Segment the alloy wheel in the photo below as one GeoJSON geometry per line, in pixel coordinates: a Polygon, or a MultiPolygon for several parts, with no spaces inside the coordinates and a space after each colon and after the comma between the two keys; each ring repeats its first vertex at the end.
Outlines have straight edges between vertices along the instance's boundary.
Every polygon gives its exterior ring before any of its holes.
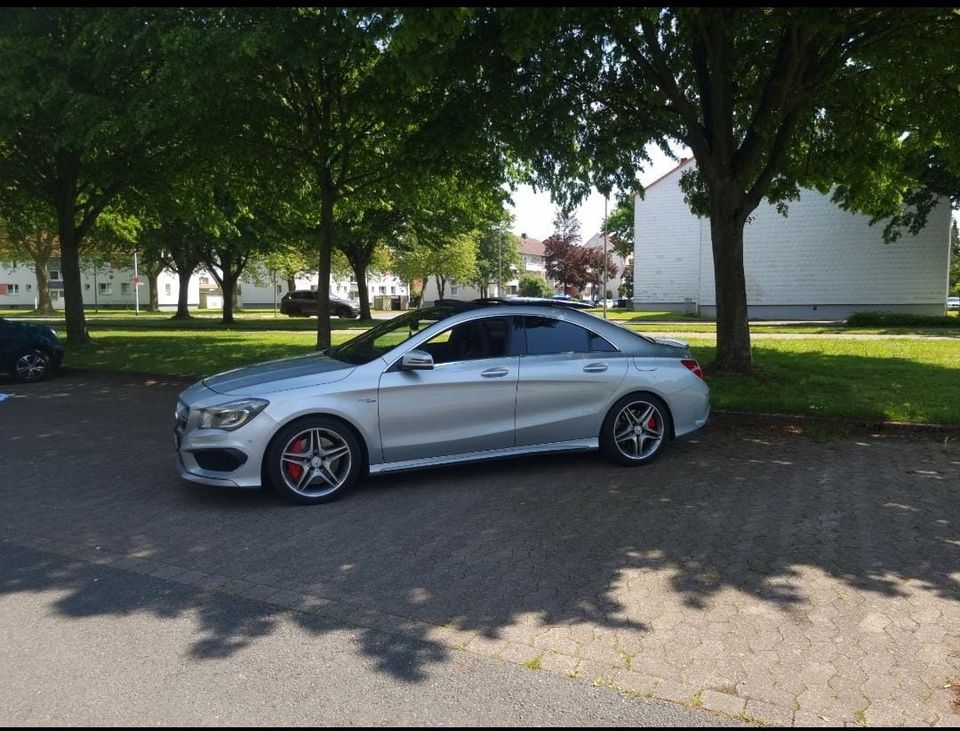
{"type": "Polygon", "coordinates": [[[664,419],[657,406],[647,401],[638,400],[623,407],[617,416],[614,425],[614,438],[618,449],[625,456],[633,460],[647,459],[658,450],[664,439],[664,419]]]}
{"type": "Polygon", "coordinates": [[[311,498],[327,496],[342,487],[350,475],[353,457],[350,447],[341,435],[328,429],[315,427],[303,430],[288,440],[281,454],[281,474],[287,487],[298,494],[311,498]]]}

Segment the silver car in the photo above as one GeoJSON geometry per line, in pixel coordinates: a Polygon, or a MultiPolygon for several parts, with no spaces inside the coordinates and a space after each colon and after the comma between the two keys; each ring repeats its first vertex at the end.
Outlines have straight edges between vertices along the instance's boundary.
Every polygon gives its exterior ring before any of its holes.
{"type": "Polygon", "coordinates": [[[595,316],[562,306],[535,306],[505,302],[490,306],[443,304],[401,315],[324,352],[242,368],[207,378],[184,390],[177,405],[175,434],[181,476],[203,484],[242,487],[272,486],[287,497],[302,503],[321,503],[338,497],[363,475],[525,454],[596,449],[623,465],[642,465],[658,457],[670,440],[705,426],[709,415],[709,391],[686,343],[649,338],[595,316]]]}

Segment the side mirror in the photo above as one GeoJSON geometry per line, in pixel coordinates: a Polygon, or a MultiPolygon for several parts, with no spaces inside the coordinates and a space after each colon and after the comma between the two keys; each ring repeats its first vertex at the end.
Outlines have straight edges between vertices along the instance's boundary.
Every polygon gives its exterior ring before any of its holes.
{"type": "Polygon", "coordinates": [[[429,370],[434,368],[434,362],[432,356],[427,352],[417,349],[413,349],[402,356],[400,367],[401,370],[429,370]]]}

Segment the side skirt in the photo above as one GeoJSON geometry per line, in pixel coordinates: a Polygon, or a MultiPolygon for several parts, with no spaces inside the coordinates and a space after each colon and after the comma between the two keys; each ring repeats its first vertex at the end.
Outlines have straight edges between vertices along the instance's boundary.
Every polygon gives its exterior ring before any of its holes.
{"type": "Polygon", "coordinates": [[[576,440],[546,444],[522,446],[445,456],[393,462],[370,465],[369,474],[379,474],[462,463],[509,457],[555,452],[585,451],[599,449],[599,442],[596,437],[576,440]]]}

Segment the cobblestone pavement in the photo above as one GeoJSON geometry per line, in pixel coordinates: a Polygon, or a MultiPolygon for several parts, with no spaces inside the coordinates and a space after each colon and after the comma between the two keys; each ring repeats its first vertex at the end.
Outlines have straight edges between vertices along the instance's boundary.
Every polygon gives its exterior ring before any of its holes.
{"type": "MultiPolygon", "coordinates": [[[[595,456],[571,455],[448,468],[368,480],[340,502],[314,507],[291,506],[268,493],[228,491],[182,484],[174,470],[172,411],[181,384],[69,375],[31,388],[0,382],[0,392],[15,394],[0,405],[0,540],[264,603],[257,623],[228,627],[212,621],[195,640],[196,651],[229,654],[271,632],[271,614],[322,615],[361,630],[356,652],[374,660],[382,671],[418,683],[428,669],[466,651],[749,720],[788,725],[960,725],[960,448],[955,440],[865,436],[821,443],[779,432],[712,428],[674,445],[659,461],[643,469],[619,468],[595,456]]],[[[116,612],[165,612],[169,608],[132,595],[116,612]]],[[[81,595],[94,589],[52,571],[43,582],[81,595]]],[[[31,590],[12,581],[0,584],[0,594],[31,590]]]]}

